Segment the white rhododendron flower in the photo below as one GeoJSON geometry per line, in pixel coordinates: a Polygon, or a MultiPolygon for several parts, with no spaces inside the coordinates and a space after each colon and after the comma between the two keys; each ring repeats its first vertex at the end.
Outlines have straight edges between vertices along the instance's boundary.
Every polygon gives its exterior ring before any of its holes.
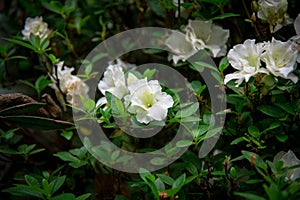
{"type": "Polygon", "coordinates": [[[290,38],[291,43],[292,45],[292,49],[298,52],[297,62],[300,63],[300,15],[299,13],[294,22],[294,28],[297,35],[294,36],[290,38]]]}
{"type": "Polygon", "coordinates": [[[295,69],[297,65],[296,60],[297,60],[298,52],[292,49],[291,44],[290,42],[284,42],[277,40],[273,38],[271,42],[266,43],[266,45],[265,52],[262,54],[261,59],[266,65],[266,67],[270,73],[271,73],[275,76],[280,77],[292,80],[295,84],[298,80],[298,77],[296,76],[292,73],[295,69]]]}
{"type": "Polygon", "coordinates": [[[104,71],[104,76],[102,80],[99,81],[98,87],[102,94],[105,95],[106,90],[107,91],[111,93],[118,98],[121,99],[128,93],[128,90],[126,85],[125,76],[124,72],[122,67],[117,64],[113,65],[109,65],[105,72],[104,71]]]}
{"type": "Polygon", "coordinates": [[[61,93],[62,92],[63,94],[67,94],[67,102],[75,106],[80,104],[81,100],[80,96],[82,96],[86,99],[88,98],[88,94],[89,88],[87,84],[83,82],[80,78],[76,76],[71,74],[74,70],[74,68],[63,67],[64,62],[59,62],[56,66],[57,71],[53,70],[52,76],[51,78],[54,83],[48,85],[54,89],[55,89],[56,95],[59,101],[64,108],[65,110],[64,99],[61,93]],[[59,82],[59,89],[57,86],[56,82],[59,82]]]}
{"type": "MultiPolygon", "coordinates": [[[[286,154],[286,152],[279,152],[274,158],[274,162],[276,162],[280,160],[284,162],[283,168],[284,167],[291,167],[300,164],[300,161],[296,156],[293,151],[289,150],[286,154]]],[[[300,168],[295,168],[297,169],[292,169],[287,172],[286,180],[294,181],[299,178],[300,178],[300,168]]]]}
{"type": "Polygon", "coordinates": [[[197,51],[194,47],[190,42],[186,40],[186,38],[184,34],[177,31],[172,31],[172,34],[167,38],[165,42],[166,46],[170,49],[171,52],[168,59],[171,60],[171,58],[176,65],[180,60],[185,61],[190,57],[196,53],[197,51]]]}
{"type": "Polygon", "coordinates": [[[271,31],[275,32],[277,31],[284,26],[292,23],[292,21],[289,17],[286,12],[288,7],[288,3],[287,0],[259,0],[258,3],[259,7],[257,15],[259,19],[265,20],[269,23],[271,27],[271,31]]]}
{"type": "Polygon", "coordinates": [[[155,120],[160,121],[164,120],[167,116],[168,108],[172,107],[174,102],[171,96],[164,92],[162,92],[162,88],[157,80],[152,80],[148,82],[146,78],[137,81],[129,86],[128,87],[129,91],[129,95],[125,96],[125,106],[128,107],[128,113],[136,114],[136,118],[138,122],[147,124],[151,121],[155,120]]]}
{"type": "Polygon", "coordinates": [[[198,50],[208,49],[212,57],[218,57],[223,56],[226,54],[227,46],[226,48],[226,43],[229,37],[229,30],[226,30],[221,27],[214,24],[210,21],[194,20],[189,20],[188,24],[185,28],[186,36],[187,40],[192,43],[193,46],[198,50]]]}
{"type": "Polygon", "coordinates": [[[250,78],[254,76],[259,73],[268,73],[266,69],[262,68],[261,67],[260,56],[263,50],[263,43],[255,44],[255,40],[250,40],[248,39],[242,44],[235,45],[228,53],[228,60],[232,67],[238,70],[238,71],[231,74],[227,74],[225,77],[224,82],[225,84],[231,80],[234,79],[237,86],[241,84],[243,81],[248,82],[250,78]]]}
{"type": "Polygon", "coordinates": [[[42,17],[38,17],[32,18],[28,17],[25,22],[25,25],[23,31],[22,29],[23,38],[28,40],[30,37],[30,35],[31,33],[36,36],[39,36],[42,41],[44,39],[49,35],[50,31],[48,28],[48,24],[44,22],[42,17]]]}

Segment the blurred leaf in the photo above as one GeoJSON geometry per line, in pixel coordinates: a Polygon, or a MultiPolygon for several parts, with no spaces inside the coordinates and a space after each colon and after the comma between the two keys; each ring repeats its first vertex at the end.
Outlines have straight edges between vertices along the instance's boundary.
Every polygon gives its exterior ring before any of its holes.
{"type": "Polygon", "coordinates": [[[257,195],[249,193],[234,192],[235,195],[243,197],[247,199],[248,200],[267,200],[264,198],[260,196],[262,195],[257,195]]]}
{"type": "Polygon", "coordinates": [[[143,72],[143,77],[146,77],[148,81],[149,80],[150,80],[156,72],[156,69],[146,69],[144,73],[143,72]]]}
{"type": "Polygon", "coordinates": [[[50,194],[54,194],[63,184],[65,180],[66,176],[60,176],[62,177],[58,177],[53,180],[50,184],[50,194]]]}
{"type": "Polygon", "coordinates": [[[62,129],[69,128],[75,124],[65,121],[47,118],[34,116],[23,116],[19,115],[21,116],[0,116],[0,120],[1,119],[7,122],[12,123],[25,128],[30,128],[40,130],[49,130],[62,129]]]}
{"type": "Polygon", "coordinates": [[[269,105],[261,105],[256,108],[265,114],[272,117],[276,118],[280,118],[284,117],[284,114],[281,109],[277,108],[277,107],[269,105]]]}
{"type": "Polygon", "coordinates": [[[188,106],[187,107],[187,108],[181,110],[176,113],[175,118],[183,118],[188,117],[192,115],[198,111],[199,107],[199,103],[193,103],[192,105],[188,106]]]}
{"type": "Polygon", "coordinates": [[[0,111],[0,116],[6,116],[15,115],[13,116],[22,115],[31,115],[36,113],[36,110],[44,106],[46,104],[44,103],[40,103],[36,102],[34,103],[30,103],[22,104],[14,106],[7,108],[4,109],[0,111]]]}
{"type": "Polygon", "coordinates": [[[7,38],[6,39],[4,39],[8,41],[19,45],[30,49],[34,51],[37,51],[37,49],[33,46],[32,45],[21,40],[7,38]]]}
{"type": "Polygon", "coordinates": [[[212,18],[211,19],[211,20],[222,19],[230,17],[235,17],[240,16],[240,14],[230,13],[225,13],[220,15],[219,15],[212,18]]]}
{"type": "Polygon", "coordinates": [[[40,91],[41,91],[45,88],[51,83],[53,82],[51,80],[47,80],[45,76],[43,75],[42,75],[36,80],[35,84],[35,88],[39,90],[40,91]]]}
{"type": "Polygon", "coordinates": [[[229,62],[226,56],[222,58],[219,64],[219,67],[218,67],[221,73],[229,66],[229,62]]]}
{"type": "Polygon", "coordinates": [[[164,175],[165,174],[157,174],[157,178],[158,177],[165,183],[171,186],[172,184],[173,186],[174,180],[172,177],[164,175]]]}
{"type": "Polygon", "coordinates": [[[248,133],[255,138],[258,139],[260,138],[261,134],[259,130],[256,126],[251,125],[251,126],[248,127],[248,133]]]}

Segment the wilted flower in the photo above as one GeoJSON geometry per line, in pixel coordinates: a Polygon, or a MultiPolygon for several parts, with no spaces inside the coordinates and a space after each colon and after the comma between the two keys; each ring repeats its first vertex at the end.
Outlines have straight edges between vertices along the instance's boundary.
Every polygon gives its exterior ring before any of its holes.
{"type": "Polygon", "coordinates": [[[192,44],[188,41],[186,39],[185,35],[177,31],[172,31],[172,34],[166,39],[165,43],[170,50],[171,52],[169,55],[169,60],[171,60],[172,59],[175,64],[177,64],[179,60],[185,61],[190,57],[196,53],[197,51],[192,44]]]}
{"type": "MultiPolygon", "coordinates": [[[[274,162],[283,161],[284,163],[283,167],[291,167],[300,164],[300,161],[293,152],[293,151],[290,150],[286,153],[282,151],[277,154],[276,154],[274,158],[274,162]]],[[[289,180],[294,181],[299,178],[300,178],[300,168],[295,168],[297,169],[292,169],[287,172],[286,180],[289,180]]]]}
{"type": "Polygon", "coordinates": [[[185,28],[186,36],[187,40],[192,43],[193,46],[198,50],[208,49],[211,56],[216,57],[224,56],[226,53],[226,43],[229,37],[229,30],[226,30],[221,27],[214,24],[210,21],[194,20],[189,20],[188,24],[185,28]]]}
{"type": "Polygon", "coordinates": [[[88,97],[88,93],[89,89],[88,85],[83,82],[80,78],[71,74],[74,70],[74,68],[63,67],[64,62],[59,62],[56,66],[57,72],[54,68],[51,79],[54,83],[50,84],[50,85],[54,90],[55,88],[56,95],[61,104],[64,108],[65,110],[65,105],[64,99],[61,93],[62,92],[63,94],[67,94],[67,102],[73,105],[78,105],[82,102],[80,96],[83,96],[86,100],[88,97]],[[57,82],[59,82],[59,89],[57,86],[57,82]]]}
{"type": "Polygon", "coordinates": [[[23,38],[28,40],[30,37],[30,35],[31,33],[36,36],[39,36],[41,40],[43,40],[49,35],[50,31],[48,28],[48,24],[44,22],[42,17],[37,17],[33,18],[27,17],[29,18],[26,18],[24,29],[22,30],[23,38]]]}
{"type": "Polygon", "coordinates": [[[260,56],[263,50],[263,43],[255,44],[255,40],[250,40],[248,39],[242,44],[235,45],[228,53],[228,60],[232,67],[238,70],[238,71],[231,74],[227,74],[225,77],[224,82],[225,84],[231,80],[233,79],[237,79],[235,83],[238,87],[243,81],[248,82],[250,78],[254,76],[259,73],[268,73],[266,69],[262,68],[259,67],[261,67],[260,56]]]}
{"type": "Polygon", "coordinates": [[[288,4],[287,0],[260,0],[258,1],[259,9],[257,15],[259,19],[265,20],[270,24],[271,30],[271,31],[275,32],[277,31],[284,26],[288,24],[292,23],[292,21],[289,17],[286,12],[287,10],[288,4]]]}
{"type": "Polygon", "coordinates": [[[272,41],[265,44],[266,45],[265,52],[262,54],[261,59],[266,65],[266,67],[270,73],[271,73],[275,76],[278,76],[283,78],[292,80],[295,84],[298,80],[298,77],[293,74],[292,72],[296,68],[297,64],[296,62],[298,54],[298,52],[292,49],[291,44],[290,42],[284,42],[277,40],[273,38],[272,41]]]}
{"type": "Polygon", "coordinates": [[[136,81],[135,83],[128,86],[129,91],[129,95],[125,96],[125,104],[128,108],[128,112],[133,113],[131,114],[136,114],[136,118],[140,123],[144,123],[146,124],[154,120],[161,121],[165,119],[167,115],[168,108],[172,107],[174,102],[171,96],[164,92],[162,92],[162,88],[157,80],[152,80],[148,82],[146,78],[136,81]]]}

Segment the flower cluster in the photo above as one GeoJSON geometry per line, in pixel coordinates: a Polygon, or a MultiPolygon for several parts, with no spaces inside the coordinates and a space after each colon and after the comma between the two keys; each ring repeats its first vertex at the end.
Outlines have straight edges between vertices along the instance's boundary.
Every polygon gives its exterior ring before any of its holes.
{"type": "Polygon", "coordinates": [[[53,70],[51,78],[53,82],[49,86],[53,88],[55,91],[57,98],[61,104],[64,108],[65,110],[65,103],[63,95],[64,94],[68,95],[66,97],[67,102],[75,106],[80,104],[81,102],[81,96],[85,98],[86,99],[88,98],[88,94],[89,88],[87,84],[83,82],[83,80],[76,76],[71,74],[74,70],[73,66],[72,68],[64,67],[64,62],[59,62],[53,70]]]}
{"type": "Polygon", "coordinates": [[[272,32],[276,32],[284,26],[292,23],[292,19],[290,18],[286,12],[288,7],[288,3],[287,0],[259,0],[258,2],[258,6],[259,6],[257,14],[258,18],[259,18],[266,21],[270,24],[270,29],[272,32]]]}
{"type": "MultiPolygon", "coordinates": [[[[153,120],[160,121],[164,120],[167,116],[168,109],[173,106],[174,101],[171,96],[166,93],[162,91],[162,87],[157,80],[152,80],[148,81],[147,78],[143,78],[139,79],[133,73],[129,72],[125,75],[124,70],[127,64],[117,59],[117,63],[109,65],[104,73],[103,79],[99,81],[98,88],[104,96],[106,92],[112,93],[117,99],[123,100],[125,107],[130,114],[134,114],[138,122],[142,123],[147,124],[153,120]]],[[[103,105],[108,103],[105,97],[103,97],[98,100],[97,105],[103,105]]]]}
{"type": "Polygon", "coordinates": [[[22,29],[23,38],[24,40],[28,40],[30,38],[30,34],[32,34],[36,36],[39,36],[41,40],[44,40],[49,35],[50,31],[48,28],[48,24],[44,22],[43,21],[43,17],[38,17],[38,16],[34,18],[32,18],[28,17],[25,22],[25,25],[23,31],[22,29]]]}
{"type": "Polygon", "coordinates": [[[290,41],[284,42],[277,40],[273,38],[271,42],[267,42],[259,43],[255,44],[255,40],[246,40],[243,44],[239,44],[233,47],[228,53],[228,60],[232,67],[239,71],[226,75],[224,81],[225,84],[234,79],[237,86],[239,86],[243,81],[248,82],[250,78],[254,76],[259,73],[272,74],[276,77],[281,77],[285,79],[289,79],[296,83],[299,78],[292,73],[295,69],[297,65],[296,61],[299,53],[292,48],[292,44],[290,41]]]}
{"type": "Polygon", "coordinates": [[[171,52],[169,56],[169,60],[173,59],[173,60],[176,65],[179,60],[185,61],[194,54],[198,51],[206,49],[212,57],[220,57],[226,55],[226,43],[229,37],[229,30],[226,30],[221,27],[214,24],[210,21],[196,20],[189,20],[188,25],[183,29],[186,35],[179,33],[181,32],[173,31],[172,34],[165,41],[166,46],[170,49],[171,52]]]}

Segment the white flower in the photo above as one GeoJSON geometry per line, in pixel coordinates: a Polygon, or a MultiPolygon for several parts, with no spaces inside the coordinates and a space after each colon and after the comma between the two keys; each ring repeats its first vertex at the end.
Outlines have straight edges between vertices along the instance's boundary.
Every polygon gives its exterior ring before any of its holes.
{"type": "Polygon", "coordinates": [[[88,93],[89,89],[88,85],[83,82],[80,78],[76,76],[71,74],[74,70],[74,68],[63,67],[64,62],[59,62],[56,66],[57,71],[53,70],[52,76],[51,78],[54,83],[48,85],[54,89],[55,89],[56,95],[59,101],[64,108],[65,110],[65,104],[64,99],[61,93],[62,92],[63,94],[67,94],[67,102],[71,104],[76,106],[80,104],[81,100],[80,96],[83,96],[86,100],[88,97],[88,93]],[[59,89],[57,86],[57,80],[59,83],[59,89]]]}
{"type": "Polygon", "coordinates": [[[171,96],[166,93],[161,91],[162,89],[158,81],[156,80],[152,80],[148,82],[146,78],[137,81],[129,86],[128,87],[130,94],[124,97],[125,101],[125,106],[128,107],[128,113],[136,114],[136,118],[140,123],[144,123],[146,124],[154,120],[161,121],[165,119],[167,115],[168,108],[172,107],[174,102],[171,96]]]}
{"type": "MultiPolygon", "coordinates": [[[[280,160],[284,162],[283,168],[284,167],[291,167],[300,164],[300,160],[297,158],[293,152],[294,151],[289,150],[287,153],[283,152],[279,152],[279,153],[275,155],[274,160],[274,162],[276,162],[280,160]]],[[[286,180],[289,180],[294,181],[299,178],[300,178],[300,168],[295,168],[297,169],[292,169],[287,172],[286,180]]]]}
{"type": "Polygon", "coordinates": [[[194,20],[189,20],[188,24],[185,28],[186,36],[187,40],[191,42],[197,50],[208,49],[211,55],[211,56],[216,57],[224,56],[226,53],[226,43],[229,37],[229,30],[226,30],[221,27],[214,24],[210,21],[194,20]]]}
{"type": "Polygon", "coordinates": [[[290,39],[292,45],[292,49],[298,52],[297,62],[300,63],[300,15],[299,13],[294,22],[294,25],[295,31],[297,35],[294,36],[290,38],[290,39]]]}
{"type": "Polygon", "coordinates": [[[225,84],[231,80],[233,79],[237,79],[235,83],[238,87],[243,81],[248,82],[250,78],[254,76],[259,73],[268,73],[266,69],[262,68],[259,67],[261,67],[260,56],[263,50],[263,43],[255,44],[255,40],[252,40],[248,39],[242,44],[235,45],[228,53],[228,60],[232,67],[238,70],[238,71],[231,74],[227,74],[225,77],[224,82],[225,84]]]}
{"type": "Polygon", "coordinates": [[[49,35],[50,31],[48,28],[48,24],[44,22],[42,17],[37,17],[33,18],[27,17],[29,18],[26,18],[24,29],[22,30],[23,38],[28,40],[30,37],[30,35],[31,33],[36,36],[39,36],[41,40],[43,40],[49,35]]]}
{"type": "Polygon", "coordinates": [[[98,88],[101,92],[104,96],[106,91],[107,91],[111,93],[118,98],[121,99],[127,94],[128,94],[128,91],[125,80],[125,75],[122,67],[117,64],[113,65],[109,65],[105,72],[104,71],[104,76],[102,80],[101,79],[98,85],[98,88]]]}
{"type": "Polygon", "coordinates": [[[190,57],[196,53],[197,51],[194,47],[190,42],[186,40],[186,38],[184,34],[179,32],[180,31],[172,31],[172,34],[167,38],[165,42],[166,46],[170,49],[171,53],[169,55],[168,59],[170,60],[172,59],[175,64],[177,64],[179,60],[185,61],[190,57]]]}
{"type": "Polygon", "coordinates": [[[288,4],[287,0],[260,0],[258,1],[259,9],[257,14],[259,19],[265,20],[270,24],[271,30],[271,31],[275,32],[277,31],[284,26],[288,24],[292,23],[292,21],[286,13],[288,5],[288,4]]]}
{"type": "Polygon", "coordinates": [[[293,74],[292,71],[296,68],[297,64],[296,62],[298,54],[298,52],[292,49],[291,44],[290,42],[284,42],[277,40],[273,38],[271,42],[266,43],[266,46],[265,51],[261,56],[261,60],[266,63],[266,67],[270,73],[271,73],[275,76],[278,76],[283,78],[292,80],[295,84],[298,80],[298,77],[293,74]]]}

